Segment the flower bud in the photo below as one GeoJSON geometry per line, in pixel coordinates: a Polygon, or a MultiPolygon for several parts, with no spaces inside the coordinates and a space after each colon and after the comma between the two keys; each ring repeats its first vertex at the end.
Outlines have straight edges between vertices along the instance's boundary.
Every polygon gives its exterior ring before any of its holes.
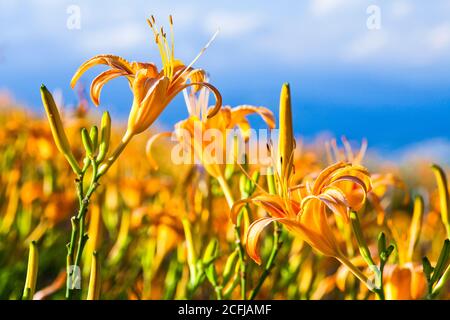
{"type": "Polygon", "coordinates": [[[446,229],[448,238],[450,238],[450,216],[449,201],[449,197],[447,181],[445,173],[441,167],[435,164],[431,167],[435,175],[438,187],[439,194],[440,204],[441,215],[442,221],[446,229]]]}
{"type": "Polygon", "coordinates": [[[76,174],[81,174],[81,169],[75,159],[71,150],[70,145],[63,127],[60,115],[57,107],[53,98],[51,94],[43,84],[41,87],[41,96],[42,100],[49,122],[52,134],[56,145],[58,149],[65,157],[71,166],[73,170],[76,174]]]}
{"type": "Polygon", "coordinates": [[[99,152],[97,158],[97,162],[102,162],[106,156],[107,153],[109,148],[111,133],[111,120],[109,112],[105,111],[103,114],[101,122],[101,136],[99,148],[99,152]]]}
{"type": "Polygon", "coordinates": [[[236,250],[231,253],[226,262],[225,265],[223,272],[223,284],[225,285],[231,278],[235,270],[235,266],[239,258],[239,252],[236,250]]]}
{"type": "Polygon", "coordinates": [[[91,265],[91,270],[90,274],[89,287],[87,296],[87,300],[98,300],[100,296],[100,266],[99,259],[98,255],[96,251],[94,251],[92,256],[91,265]]]}
{"type": "Polygon", "coordinates": [[[205,250],[203,258],[203,262],[204,266],[209,266],[218,256],[218,240],[216,239],[212,239],[205,250]]]}
{"type": "Polygon", "coordinates": [[[88,132],[86,128],[82,128],[81,132],[82,140],[84,147],[86,151],[86,155],[89,157],[91,157],[93,153],[93,144],[90,137],[88,132]]]}
{"type": "Polygon", "coordinates": [[[279,130],[278,153],[278,170],[280,177],[288,178],[291,172],[292,168],[293,154],[295,145],[293,132],[292,115],[290,88],[288,83],[284,83],[282,88],[280,96],[279,117],[279,130]]]}
{"type": "Polygon", "coordinates": [[[422,225],[422,220],[424,209],[424,205],[422,196],[416,196],[414,200],[414,208],[413,215],[409,230],[409,234],[408,255],[408,261],[412,261],[414,249],[418,243],[421,229],[422,225]]]}
{"type": "Polygon", "coordinates": [[[187,218],[183,218],[185,219],[182,219],[182,223],[185,235],[186,242],[187,260],[191,275],[191,279],[196,279],[197,272],[196,270],[197,258],[193,241],[192,234],[192,228],[191,224],[187,218]]]}
{"type": "Polygon", "coordinates": [[[31,241],[29,248],[29,254],[27,272],[25,286],[23,294],[23,300],[32,300],[35,292],[37,276],[39,261],[38,251],[37,246],[35,241],[31,241]]]}
{"type": "Polygon", "coordinates": [[[98,130],[97,126],[92,126],[89,135],[92,143],[93,151],[94,155],[97,151],[98,145],[98,130]]]}
{"type": "Polygon", "coordinates": [[[439,280],[443,273],[444,273],[446,267],[447,267],[449,256],[450,258],[450,240],[446,239],[443,246],[441,251],[433,273],[433,275],[430,282],[434,283],[439,280]]]}
{"type": "Polygon", "coordinates": [[[381,258],[381,256],[386,250],[386,237],[384,233],[385,232],[380,232],[379,236],[378,237],[378,254],[379,254],[381,258]]]}
{"type": "Polygon", "coordinates": [[[433,272],[434,268],[432,267],[430,262],[428,258],[427,257],[423,257],[422,259],[423,271],[427,279],[429,280],[431,279],[431,275],[433,272]]]}

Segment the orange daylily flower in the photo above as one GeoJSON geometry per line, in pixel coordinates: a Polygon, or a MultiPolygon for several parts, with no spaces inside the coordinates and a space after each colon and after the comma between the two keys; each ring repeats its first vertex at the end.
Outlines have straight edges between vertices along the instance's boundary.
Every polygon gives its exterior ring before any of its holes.
{"type": "Polygon", "coordinates": [[[205,72],[200,69],[193,69],[192,65],[200,56],[209,44],[209,42],[189,66],[174,57],[173,27],[172,19],[170,16],[171,44],[167,39],[163,28],[158,29],[153,17],[147,21],[154,34],[156,43],[159,49],[162,61],[162,67],[160,71],[154,63],[130,62],[118,56],[112,55],[99,55],[90,59],[80,66],[71,80],[72,89],[82,74],[92,67],[98,65],[106,65],[111,68],[97,76],[93,81],[90,88],[91,98],[95,105],[99,105],[100,94],[103,87],[108,81],[121,76],[127,78],[134,97],[128,120],[127,132],[124,136],[125,141],[149,128],[174,97],[187,87],[194,86],[194,90],[205,87],[211,90],[216,98],[215,108],[211,109],[208,116],[213,116],[221,106],[221,95],[215,87],[205,81],[205,72]]]}
{"type": "Polygon", "coordinates": [[[339,162],[323,170],[311,184],[290,188],[287,198],[278,195],[262,194],[236,202],[231,213],[231,218],[235,222],[240,209],[247,203],[252,203],[264,209],[271,216],[258,219],[252,223],[247,234],[247,250],[251,258],[260,265],[261,260],[258,250],[258,241],[263,229],[271,223],[277,221],[285,225],[287,229],[298,235],[323,255],[344,259],[330,224],[328,210],[348,221],[349,210],[359,210],[365,202],[366,195],[371,187],[369,175],[365,168],[347,163],[339,162]]]}
{"type": "Polygon", "coordinates": [[[334,163],[340,161],[345,161],[356,164],[362,164],[363,159],[367,151],[368,143],[366,139],[363,139],[359,150],[357,153],[354,152],[350,143],[344,135],[341,139],[343,146],[343,150],[338,147],[336,139],[332,139],[328,142],[325,143],[325,147],[326,155],[328,163],[334,163]]]}
{"type": "Polygon", "coordinates": [[[403,265],[390,265],[386,266],[384,274],[385,290],[387,300],[404,300],[419,299],[423,298],[426,293],[427,282],[420,264],[407,263],[403,265]]]}
{"type": "MultiPolygon", "coordinates": [[[[200,161],[207,172],[213,177],[218,178],[222,176],[227,161],[227,143],[229,143],[226,130],[239,129],[245,142],[250,138],[250,125],[246,116],[257,113],[272,130],[275,126],[274,117],[272,112],[268,108],[248,105],[242,105],[232,108],[229,106],[225,106],[220,109],[214,117],[204,117],[206,110],[208,115],[213,112],[215,107],[207,108],[207,98],[202,91],[199,97],[195,97],[194,92],[186,93],[185,97],[190,115],[188,118],[179,122],[175,125],[174,134],[177,140],[188,154],[200,161]]],[[[164,135],[171,135],[167,132],[158,134],[150,139],[147,148],[147,153],[151,163],[155,163],[151,155],[151,149],[152,145],[157,138],[164,135]]],[[[193,158],[191,163],[195,163],[193,158]]]]}
{"type": "Polygon", "coordinates": [[[250,126],[245,116],[252,114],[259,114],[270,128],[274,128],[273,116],[270,110],[263,107],[259,107],[244,105],[233,108],[226,106],[221,109],[214,118],[207,119],[206,121],[202,121],[194,115],[176,124],[175,129],[175,134],[177,138],[192,155],[199,159],[206,170],[210,175],[217,178],[222,175],[224,168],[226,164],[227,130],[238,127],[241,131],[242,136],[246,141],[249,138],[250,126]],[[208,135],[208,130],[217,130],[218,135],[206,138],[204,134],[208,135]],[[216,153],[208,152],[208,146],[217,145],[216,153]]]}
{"type": "MultiPolygon", "coordinates": [[[[371,176],[372,186],[372,190],[367,196],[368,200],[374,208],[377,214],[376,219],[378,225],[382,225],[385,220],[385,208],[386,204],[382,205],[382,201],[388,191],[392,188],[404,189],[404,183],[396,176],[392,173],[373,173],[371,176]]],[[[366,154],[368,143],[366,139],[362,140],[359,151],[355,152],[346,137],[344,135],[341,139],[343,145],[343,149],[338,147],[336,139],[333,139],[325,143],[326,157],[329,164],[341,161],[345,161],[357,165],[363,165],[363,160],[366,154]]]]}

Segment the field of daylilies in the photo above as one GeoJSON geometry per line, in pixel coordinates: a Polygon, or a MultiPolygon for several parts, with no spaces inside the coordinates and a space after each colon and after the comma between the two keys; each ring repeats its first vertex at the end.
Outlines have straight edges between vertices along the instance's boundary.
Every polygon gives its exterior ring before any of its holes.
{"type": "Polygon", "coordinates": [[[249,105],[227,106],[217,86],[209,82],[207,71],[195,68],[211,41],[189,65],[177,59],[173,38],[173,20],[169,17],[169,35],[152,17],[147,21],[162,62],[159,67],[149,62],[132,62],[114,55],[98,55],[83,63],[75,72],[70,85],[75,89],[84,72],[94,66],[103,65],[107,68],[92,81],[89,99],[80,91],[78,105],[70,107],[62,104],[51,93],[55,88],[41,87],[42,116],[18,105],[12,99],[0,98],[0,299],[292,299],[450,299],[450,211],[447,167],[421,160],[404,167],[371,155],[367,141],[355,142],[342,138],[304,143],[293,135],[298,126],[293,119],[298,106],[291,104],[291,93],[298,89],[281,83],[279,110],[249,105]],[[104,84],[117,77],[126,77],[133,96],[127,121],[112,118],[99,101],[104,84]],[[187,107],[190,115],[175,124],[171,132],[159,132],[154,123],[164,109],[187,107]],[[269,133],[277,132],[276,138],[260,143],[247,116],[261,117],[269,133]],[[175,105],[172,101],[177,95],[184,95],[186,106],[175,105]]]}

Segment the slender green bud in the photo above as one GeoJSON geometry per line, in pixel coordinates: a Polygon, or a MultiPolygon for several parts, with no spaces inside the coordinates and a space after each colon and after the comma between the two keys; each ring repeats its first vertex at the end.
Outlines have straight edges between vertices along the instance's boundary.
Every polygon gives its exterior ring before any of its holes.
{"type": "Polygon", "coordinates": [[[37,246],[35,241],[31,241],[29,248],[29,254],[27,272],[24,290],[23,295],[23,300],[32,300],[35,292],[36,286],[37,277],[39,261],[38,251],[37,246]]]}
{"type": "Polygon", "coordinates": [[[205,274],[209,281],[213,286],[217,286],[218,282],[218,278],[216,270],[214,265],[212,264],[210,264],[205,270],[205,274]]]}
{"type": "Polygon", "coordinates": [[[91,127],[90,133],[89,135],[92,142],[93,152],[94,154],[97,153],[98,143],[98,130],[97,126],[92,126],[94,127],[91,127]]]}
{"type": "Polygon", "coordinates": [[[391,244],[392,245],[388,245],[390,246],[386,249],[385,254],[384,260],[386,260],[386,262],[394,250],[395,248],[395,246],[391,244]]]}
{"type": "Polygon", "coordinates": [[[423,271],[428,281],[430,281],[432,273],[433,273],[434,269],[431,265],[431,264],[428,258],[427,257],[423,257],[422,259],[423,271]]]}
{"type": "Polygon", "coordinates": [[[430,282],[434,283],[439,280],[448,264],[448,260],[450,255],[450,240],[446,239],[443,246],[441,251],[437,262],[430,282]]]}
{"type": "Polygon", "coordinates": [[[187,255],[187,261],[189,268],[191,276],[191,280],[193,280],[197,278],[196,264],[197,264],[197,256],[196,254],[192,236],[192,231],[191,224],[187,218],[183,218],[182,221],[185,236],[187,255]]]}
{"type": "Polygon", "coordinates": [[[202,263],[203,261],[204,266],[209,266],[218,256],[218,248],[219,244],[217,239],[212,239],[209,243],[204,253],[202,263]]]}
{"type": "Polygon", "coordinates": [[[91,266],[91,270],[90,275],[88,292],[87,296],[87,300],[98,300],[100,297],[100,264],[98,255],[96,251],[94,251],[92,255],[91,266]]]}
{"type": "Polygon", "coordinates": [[[385,232],[380,232],[379,236],[378,237],[378,253],[381,258],[382,253],[386,251],[386,237],[384,233],[385,232]]]}
{"type": "Polygon", "coordinates": [[[109,147],[110,143],[111,133],[111,118],[109,112],[105,111],[103,114],[101,124],[101,138],[99,148],[99,152],[97,158],[97,162],[102,162],[105,158],[108,152],[109,147]]]}
{"type": "Polygon", "coordinates": [[[236,250],[231,253],[226,262],[225,265],[223,273],[223,283],[224,285],[228,283],[234,273],[236,263],[237,263],[239,258],[239,254],[238,250],[236,250]]]}
{"type": "Polygon", "coordinates": [[[444,170],[438,165],[434,164],[432,167],[433,172],[434,172],[438,188],[440,204],[441,214],[442,221],[446,229],[447,233],[447,237],[450,238],[450,203],[448,189],[447,179],[444,170]]]}
{"type": "Polygon", "coordinates": [[[408,258],[408,261],[412,261],[413,259],[414,250],[419,240],[422,226],[422,220],[424,209],[424,204],[422,196],[416,196],[414,200],[414,206],[413,215],[409,230],[408,258]]]}
{"type": "Polygon", "coordinates": [[[289,83],[283,84],[280,96],[279,115],[279,125],[278,158],[278,170],[279,174],[282,179],[288,179],[289,176],[292,170],[293,156],[294,148],[295,144],[293,130],[292,116],[291,97],[289,83]]]}
{"type": "Polygon", "coordinates": [[[58,149],[65,157],[71,166],[73,171],[78,175],[82,173],[80,168],[73,154],[63,126],[59,112],[54,100],[51,94],[43,84],[41,87],[41,96],[42,100],[49,122],[53,138],[58,149]]]}
{"type": "Polygon", "coordinates": [[[86,128],[82,128],[81,132],[82,140],[84,147],[86,151],[86,155],[90,158],[93,154],[93,144],[90,137],[88,132],[86,128]]]}

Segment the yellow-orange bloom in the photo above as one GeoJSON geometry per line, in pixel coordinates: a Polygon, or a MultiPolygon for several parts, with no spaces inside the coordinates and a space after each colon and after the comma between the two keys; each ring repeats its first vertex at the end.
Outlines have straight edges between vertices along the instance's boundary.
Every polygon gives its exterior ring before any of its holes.
{"type": "Polygon", "coordinates": [[[241,207],[247,203],[252,203],[264,209],[271,216],[258,219],[252,223],[247,234],[247,250],[251,258],[259,264],[261,260],[258,250],[258,243],[261,233],[266,226],[275,221],[282,223],[291,231],[298,235],[315,249],[325,255],[335,257],[341,260],[343,257],[338,246],[335,236],[329,222],[328,210],[348,221],[349,210],[359,210],[365,201],[366,195],[371,187],[369,175],[365,168],[341,162],[323,170],[313,182],[291,189],[287,199],[278,195],[261,194],[254,197],[236,202],[231,212],[234,223],[241,207]]]}
{"type": "Polygon", "coordinates": [[[79,67],[71,81],[71,86],[74,87],[81,75],[90,68],[97,65],[108,65],[110,69],[100,74],[93,80],[90,90],[92,100],[95,105],[99,105],[100,93],[105,83],[115,78],[123,76],[127,79],[134,97],[128,121],[128,125],[124,140],[128,140],[134,135],[140,133],[150,127],[160,114],[176,95],[189,86],[194,86],[195,90],[203,86],[211,90],[216,98],[216,107],[211,110],[210,116],[214,115],[221,106],[221,96],[217,89],[205,81],[205,71],[198,69],[192,69],[192,65],[200,55],[188,66],[184,65],[181,61],[175,58],[174,53],[173,30],[172,18],[170,18],[171,44],[167,39],[164,30],[156,27],[155,20],[153,16],[148,22],[154,34],[156,43],[160,52],[163,67],[160,71],[154,63],[130,62],[118,56],[112,55],[99,55],[92,58],[79,67]]]}
{"type": "Polygon", "coordinates": [[[270,128],[274,128],[274,121],[271,111],[263,107],[259,107],[245,105],[232,108],[227,106],[222,108],[215,117],[202,121],[194,115],[176,124],[175,129],[175,134],[177,138],[190,153],[200,160],[207,172],[212,176],[216,178],[222,175],[224,169],[226,164],[227,140],[227,130],[239,127],[244,138],[248,140],[250,127],[246,116],[252,114],[259,114],[265,121],[270,128]],[[210,131],[207,130],[216,130],[217,135],[208,136],[210,131]],[[208,150],[214,146],[216,150],[208,150]]]}
{"type": "MultiPolygon", "coordinates": [[[[215,107],[207,107],[208,99],[204,90],[200,90],[199,96],[195,97],[195,92],[185,93],[185,98],[190,116],[186,119],[179,122],[175,125],[174,134],[178,142],[190,158],[190,163],[200,162],[208,173],[213,177],[218,178],[222,176],[227,162],[227,149],[230,143],[227,131],[239,128],[242,137],[246,142],[250,137],[251,131],[251,127],[246,116],[253,114],[258,114],[271,130],[275,125],[273,113],[268,108],[248,105],[242,105],[232,108],[229,106],[225,106],[219,109],[216,114],[215,107]],[[210,114],[215,113],[215,117],[206,117],[205,114],[210,114]]],[[[160,133],[151,138],[147,146],[147,152],[150,162],[156,166],[151,154],[151,149],[154,142],[158,137],[165,135],[170,135],[170,133],[160,133]]]]}
{"type": "Polygon", "coordinates": [[[422,270],[422,266],[417,264],[407,263],[401,266],[399,265],[389,265],[385,267],[384,276],[384,283],[386,298],[388,300],[404,300],[419,299],[423,298],[426,292],[426,280],[422,270]]]}

